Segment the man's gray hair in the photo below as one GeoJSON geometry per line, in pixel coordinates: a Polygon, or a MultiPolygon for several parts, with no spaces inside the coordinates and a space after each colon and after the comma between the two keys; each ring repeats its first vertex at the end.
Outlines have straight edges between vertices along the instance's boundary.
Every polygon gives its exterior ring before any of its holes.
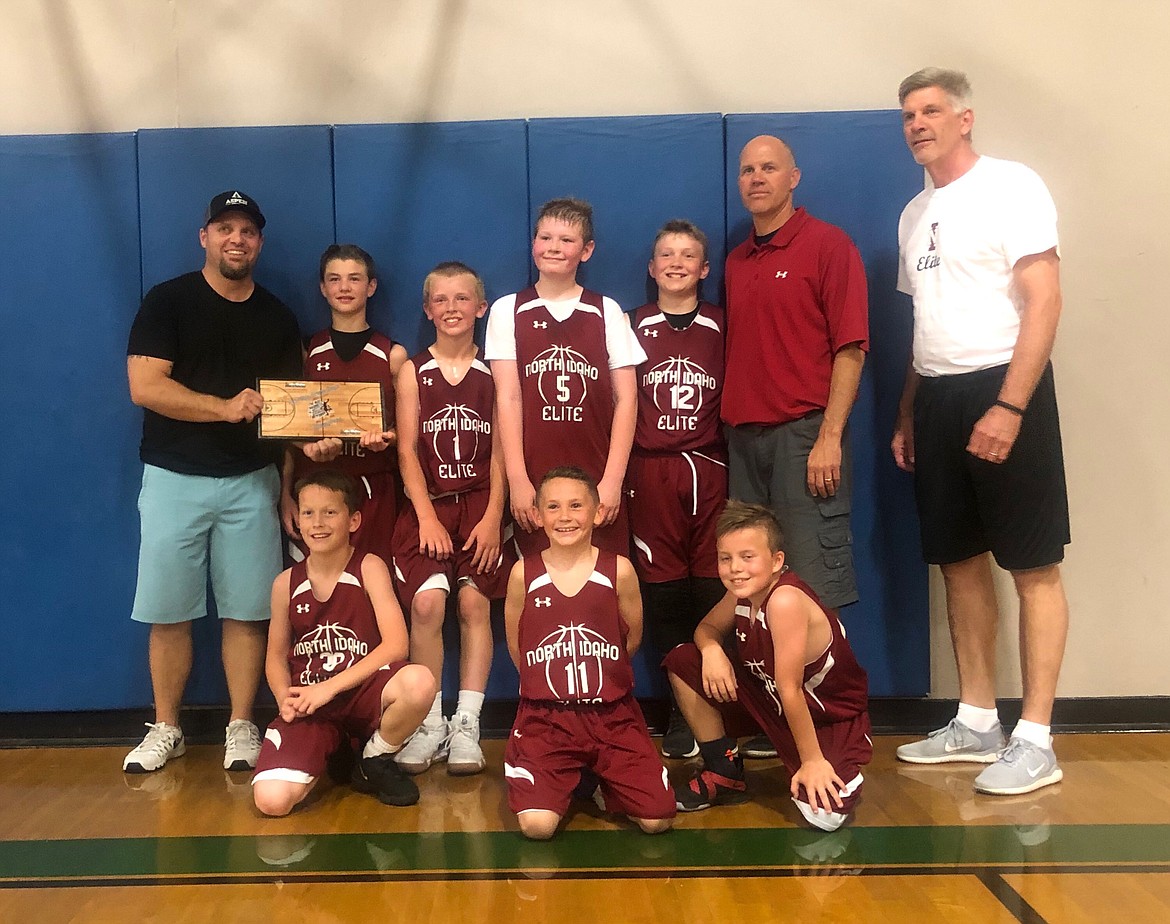
{"type": "Polygon", "coordinates": [[[936,87],[944,91],[957,113],[971,108],[972,96],[971,86],[965,73],[960,71],[927,66],[904,79],[899,86],[898,95],[900,105],[904,104],[907,96],[918,90],[936,87]]]}

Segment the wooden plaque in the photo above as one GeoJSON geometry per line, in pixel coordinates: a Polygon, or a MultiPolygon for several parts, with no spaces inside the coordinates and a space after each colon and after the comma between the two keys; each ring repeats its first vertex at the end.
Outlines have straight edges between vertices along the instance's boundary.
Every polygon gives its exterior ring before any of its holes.
{"type": "Polygon", "coordinates": [[[384,401],[381,383],[372,382],[344,382],[276,380],[260,379],[257,387],[264,400],[263,409],[258,419],[260,438],[315,440],[331,437],[356,440],[366,431],[385,431],[384,401]]]}

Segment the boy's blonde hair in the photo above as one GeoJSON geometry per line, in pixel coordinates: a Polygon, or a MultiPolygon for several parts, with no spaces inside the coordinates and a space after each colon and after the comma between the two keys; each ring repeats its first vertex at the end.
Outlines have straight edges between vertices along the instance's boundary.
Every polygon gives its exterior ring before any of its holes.
{"type": "Polygon", "coordinates": [[[534,225],[534,237],[541,222],[546,219],[560,220],[580,227],[584,244],[594,241],[593,212],[592,206],[584,200],[571,197],[551,199],[541,206],[534,225]]]}
{"type": "Polygon", "coordinates": [[[484,284],[479,274],[471,267],[459,261],[445,261],[436,265],[425,277],[423,285],[423,296],[424,304],[429,303],[432,281],[438,278],[451,278],[463,275],[470,275],[475,281],[475,287],[477,304],[482,303],[486,300],[484,284]]]}
{"type": "Polygon", "coordinates": [[[779,523],[773,511],[765,506],[732,500],[727,503],[716,524],[716,540],[721,539],[726,535],[743,529],[756,528],[764,532],[769,550],[772,554],[783,550],[783,534],[779,523]]]}

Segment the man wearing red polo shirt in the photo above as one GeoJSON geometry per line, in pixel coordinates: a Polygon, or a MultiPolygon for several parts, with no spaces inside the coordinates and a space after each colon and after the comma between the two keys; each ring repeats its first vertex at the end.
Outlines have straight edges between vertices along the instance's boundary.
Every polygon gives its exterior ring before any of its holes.
{"type": "Polygon", "coordinates": [[[802,176],[788,145],[772,135],[753,138],[741,151],[738,184],[741,198],[753,221],[753,234],[729,254],[726,263],[727,330],[725,382],[721,408],[729,449],[729,492],[733,498],[772,507],[781,523],[788,565],[814,589],[822,604],[834,610],[858,599],[853,568],[850,525],[851,469],[846,424],[856,395],[868,342],[867,283],[860,255],[847,234],[793,206],[792,195],[802,176]]]}

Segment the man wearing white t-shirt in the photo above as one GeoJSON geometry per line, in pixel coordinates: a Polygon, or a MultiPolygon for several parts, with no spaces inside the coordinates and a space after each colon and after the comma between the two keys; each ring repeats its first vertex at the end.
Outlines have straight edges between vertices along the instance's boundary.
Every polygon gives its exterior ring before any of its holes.
{"type": "Polygon", "coordinates": [[[971,762],[989,764],[973,782],[978,791],[1003,795],[1025,793],[1062,780],[1052,748],[1051,713],[1067,633],[1068,609],[1059,569],[1069,537],[1068,512],[1057,409],[1050,357],[1061,307],[1056,209],[1042,179],[1022,164],[981,156],[973,150],[970,86],[963,73],[928,67],[905,79],[899,89],[905,139],[915,160],[927,170],[931,184],[905,207],[899,225],[899,290],[914,297],[913,357],[891,446],[898,466],[914,474],[925,560],[941,566],[961,687],[957,717],[924,740],[898,748],[898,758],[915,763],[971,762]],[[1021,720],[1005,742],[995,700],[995,646],[999,616],[988,551],[1012,576],[1019,599],[1023,703],[1021,720]]]}

